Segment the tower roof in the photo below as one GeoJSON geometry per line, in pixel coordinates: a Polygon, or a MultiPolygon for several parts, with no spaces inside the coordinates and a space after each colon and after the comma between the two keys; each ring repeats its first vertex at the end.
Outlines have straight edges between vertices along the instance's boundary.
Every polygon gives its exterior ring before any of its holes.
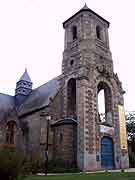
{"type": "Polygon", "coordinates": [[[24,81],[31,82],[32,84],[32,82],[29,75],[27,71],[27,69],[25,69],[25,71],[19,80],[20,81],[24,81]]]}
{"type": "Polygon", "coordinates": [[[89,9],[86,3],[85,3],[84,7],[81,9],[89,9]]]}
{"type": "Polygon", "coordinates": [[[107,23],[108,26],[108,28],[110,23],[102,17],[93,11],[89,8],[88,7],[86,3],[85,3],[84,7],[81,9],[76,13],[64,22],[63,23],[63,27],[65,28],[66,23],[76,16],[77,15],[82,12],[89,12],[93,14],[99,18],[106,23],[107,23]]]}

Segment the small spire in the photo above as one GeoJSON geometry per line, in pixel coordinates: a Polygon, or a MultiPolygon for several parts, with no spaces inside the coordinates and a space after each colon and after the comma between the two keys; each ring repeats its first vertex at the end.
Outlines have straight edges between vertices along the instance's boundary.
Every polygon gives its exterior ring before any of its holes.
{"type": "Polygon", "coordinates": [[[81,9],[89,9],[86,3],[85,3],[84,7],[81,9]]]}
{"type": "Polygon", "coordinates": [[[28,76],[27,68],[25,68],[25,71],[19,80],[19,81],[23,80],[24,81],[31,82],[32,84],[32,82],[29,75],[28,76]]]}

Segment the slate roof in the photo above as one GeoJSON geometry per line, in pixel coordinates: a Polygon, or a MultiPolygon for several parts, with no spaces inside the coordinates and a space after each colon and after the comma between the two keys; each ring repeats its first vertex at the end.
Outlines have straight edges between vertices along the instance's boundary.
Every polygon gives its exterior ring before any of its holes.
{"type": "Polygon", "coordinates": [[[84,7],[81,9],[89,9],[86,3],[85,3],[84,7]]]}
{"type": "MultiPolygon", "coordinates": [[[[17,115],[20,116],[27,114],[40,109],[48,105],[50,101],[50,97],[51,98],[53,99],[58,92],[60,88],[59,81],[59,77],[53,79],[37,88],[33,90],[32,91],[21,105],[17,107],[15,103],[15,96],[12,96],[0,93],[0,122],[11,120],[15,120],[17,119],[17,115]]],[[[30,81],[27,71],[27,69],[21,78],[21,80],[24,79],[28,81],[28,80],[30,81]]]]}
{"type": "Polygon", "coordinates": [[[93,14],[102,20],[106,23],[107,23],[107,24],[109,28],[110,23],[105,19],[99,15],[89,8],[87,8],[89,7],[85,4],[83,8],[79,10],[79,11],[69,18],[64,22],[63,23],[63,27],[65,28],[67,22],[69,21],[77,15],[82,12],[87,12],[85,11],[92,13],[93,14]]]}
{"type": "Polygon", "coordinates": [[[65,119],[61,119],[57,121],[50,125],[53,127],[56,126],[65,125],[74,124],[72,125],[77,125],[77,120],[76,120],[72,118],[63,118],[65,119]]]}
{"type": "Polygon", "coordinates": [[[7,121],[8,121],[8,119],[12,120],[16,120],[16,112],[15,107],[14,96],[12,96],[0,93],[0,122],[7,121]]]}
{"type": "Polygon", "coordinates": [[[18,109],[18,115],[20,116],[36,110],[46,106],[49,104],[49,100],[50,98],[54,98],[54,97],[57,93],[59,91],[60,87],[59,83],[58,78],[54,78],[56,79],[50,80],[50,81],[35,89],[31,92],[24,102],[18,109]]]}
{"type": "Polygon", "coordinates": [[[25,71],[19,80],[20,81],[24,81],[31,82],[32,83],[31,79],[27,71],[27,69],[25,69],[25,71]]]}

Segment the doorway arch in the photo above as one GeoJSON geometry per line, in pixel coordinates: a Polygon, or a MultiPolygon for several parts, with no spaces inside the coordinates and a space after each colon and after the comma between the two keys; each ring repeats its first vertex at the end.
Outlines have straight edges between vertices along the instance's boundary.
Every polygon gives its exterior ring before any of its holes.
{"type": "Polygon", "coordinates": [[[110,137],[104,136],[101,140],[101,167],[103,168],[112,169],[114,166],[114,147],[112,139],[110,137]]]}

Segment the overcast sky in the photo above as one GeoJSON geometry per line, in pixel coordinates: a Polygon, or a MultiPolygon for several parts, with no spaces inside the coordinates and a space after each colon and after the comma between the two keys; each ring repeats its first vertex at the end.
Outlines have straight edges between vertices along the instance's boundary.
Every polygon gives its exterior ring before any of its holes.
{"type": "Polygon", "coordinates": [[[114,65],[114,70],[118,73],[119,77],[123,84],[123,87],[126,92],[125,96],[125,110],[135,110],[135,44],[135,19],[134,21],[135,13],[135,0],[61,0],[10,0],[0,0],[0,63],[0,92],[12,95],[14,95],[15,86],[26,67],[33,82],[33,86],[34,88],[43,84],[61,73],[62,54],[64,46],[64,33],[62,23],[72,15],[78,11],[83,7],[85,2],[87,3],[88,7],[103,17],[111,23],[109,30],[110,44],[114,65]]]}

